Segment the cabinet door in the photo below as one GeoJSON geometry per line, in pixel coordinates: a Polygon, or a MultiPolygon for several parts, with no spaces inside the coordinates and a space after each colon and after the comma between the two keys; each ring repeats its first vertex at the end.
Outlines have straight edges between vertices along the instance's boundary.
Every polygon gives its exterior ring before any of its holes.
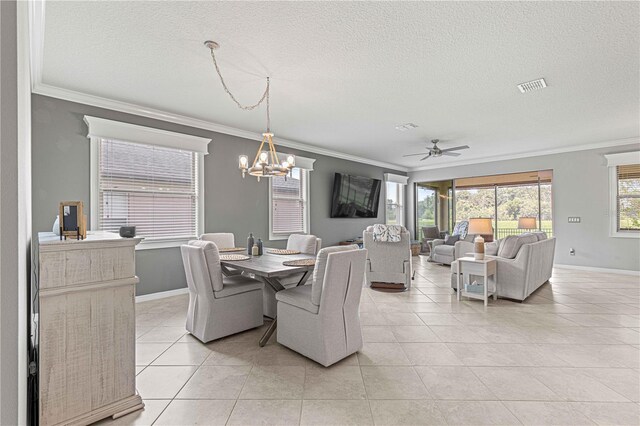
{"type": "Polygon", "coordinates": [[[89,291],[75,293],[40,297],[39,331],[40,335],[39,357],[40,361],[40,421],[42,425],[54,424],[87,412],[91,410],[91,357],[89,352],[91,345],[91,295],[89,291]]]}
{"type": "Polygon", "coordinates": [[[43,293],[40,298],[40,420],[42,425],[55,424],[89,412],[135,394],[135,343],[134,284],[96,289],[86,288],[63,294],[50,296],[43,293]]]}

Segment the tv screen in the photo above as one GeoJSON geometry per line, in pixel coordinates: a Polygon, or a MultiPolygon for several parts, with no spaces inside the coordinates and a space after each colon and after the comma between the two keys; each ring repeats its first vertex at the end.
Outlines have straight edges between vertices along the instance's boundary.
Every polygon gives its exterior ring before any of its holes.
{"type": "Polygon", "coordinates": [[[378,209],[381,186],[381,180],[364,177],[335,173],[332,199],[331,218],[376,218],[378,214],[378,209]]]}

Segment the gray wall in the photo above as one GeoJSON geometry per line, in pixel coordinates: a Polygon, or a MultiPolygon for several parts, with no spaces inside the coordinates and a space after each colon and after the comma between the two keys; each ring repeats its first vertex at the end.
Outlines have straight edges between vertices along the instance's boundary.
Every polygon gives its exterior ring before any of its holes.
{"type": "Polygon", "coordinates": [[[18,423],[19,392],[18,377],[19,370],[18,351],[19,333],[18,329],[19,317],[18,309],[19,303],[18,295],[19,271],[19,234],[18,211],[19,199],[18,176],[18,124],[17,59],[17,10],[15,1],[1,1],[0,6],[0,96],[1,100],[0,111],[0,266],[0,424],[12,425],[18,423]]]}
{"type": "MultiPolygon", "coordinates": [[[[249,155],[257,149],[259,142],[231,136],[46,97],[35,94],[32,98],[33,224],[34,232],[51,230],[58,204],[62,200],[82,200],[88,210],[90,197],[89,142],[83,116],[89,115],[167,130],[211,138],[209,153],[204,160],[205,186],[205,232],[223,231],[234,232],[239,246],[243,246],[249,232],[268,240],[268,181],[248,177],[243,180],[237,168],[237,155],[244,153],[249,155]]],[[[277,148],[281,151],[316,159],[310,179],[310,231],[323,239],[323,245],[333,245],[339,241],[359,235],[366,226],[384,220],[384,197],[381,195],[378,219],[329,219],[330,203],[334,172],[342,172],[382,179],[385,172],[400,172],[287,148],[277,148]]],[[[186,285],[179,248],[136,251],[136,268],[141,281],[136,291],[139,295],[185,287],[186,285]]],[[[283,246],[286,242],[276,241],[271,246],[283,246]]]]}
{"type": "Polygon", "coordinates": [[[638,144],[610,148],[581,151],[454,167],[429,170],[409,173],[408,207],[409,227],[413,228],[414,197],[413,184],[419,182],[527,171],[553,169],[553,221],[554,233],[557,238],[555,262],[561,264],[640,271],[640,239],[609,237],[609,184],[608,171],[604,154],[632,151],[640,148],[638,144]],[[581,224],[569,224],[567,220],[568,216],[581,216],[581,224]],[[575,248],[575,256],[569,256],[569,247],[575,248]]]}

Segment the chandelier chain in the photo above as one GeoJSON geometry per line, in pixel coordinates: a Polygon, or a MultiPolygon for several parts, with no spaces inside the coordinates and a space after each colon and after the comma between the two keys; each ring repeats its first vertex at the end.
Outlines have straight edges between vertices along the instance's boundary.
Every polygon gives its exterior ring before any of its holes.
{"type": "Polygon", "coordinates": [[[222,85],[225,91],[234,102],[240,109],[249,111],[253,110],[259,106],[266,101],[266,105],[267,125],[267,132],[270,132],[270,104],[269,100],[270,90],[270,80],[268,76],[266,79],[267,81],[265,90],[261,97],[255,104],[251,105],[242,105],[231,92],[225,81],[223,77],[216,59],[214,49],[210,48],[211,55],[215,69],[220,79],[222,85]]]}

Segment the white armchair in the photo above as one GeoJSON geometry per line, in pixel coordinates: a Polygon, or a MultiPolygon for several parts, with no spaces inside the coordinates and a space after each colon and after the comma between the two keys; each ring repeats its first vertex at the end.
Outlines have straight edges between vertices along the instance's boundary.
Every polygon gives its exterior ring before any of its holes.
{"type": "Polygon", "coordinates": [[[313,274],[313,281],[311,285],[296,287],[278,292],[276,296],[278,303],[278,319],[277,342],[325,366],[329,366],[361,349],[363,342],[359,318],[359,306],[364,277],[366,250],[361,250],[355,245],[324,248],[319,252],[313,274]]]}
{"type": "Polygon", "coordinates": [[[411,266],[411,239],[410,234],[403,226],[400,242],[380,242],[374,241],[373,234],[373,227],[369,226],[363,233],[363,239],[364,247],[368,253],[366,265],[366,282],[369,287],[372,282],[399,283],[404,284],[406,289],[410,288],[412,275],[411,266]]]}
{"type": "Polygon", "coordinates": [[[186,324],[187,331],[204,343],[262,325],[263,324],[262,283],[241,275],[223,278],[217,245],[209,241],[194,240],[180,247],[189,291],[189,303],[186,324]]]}

